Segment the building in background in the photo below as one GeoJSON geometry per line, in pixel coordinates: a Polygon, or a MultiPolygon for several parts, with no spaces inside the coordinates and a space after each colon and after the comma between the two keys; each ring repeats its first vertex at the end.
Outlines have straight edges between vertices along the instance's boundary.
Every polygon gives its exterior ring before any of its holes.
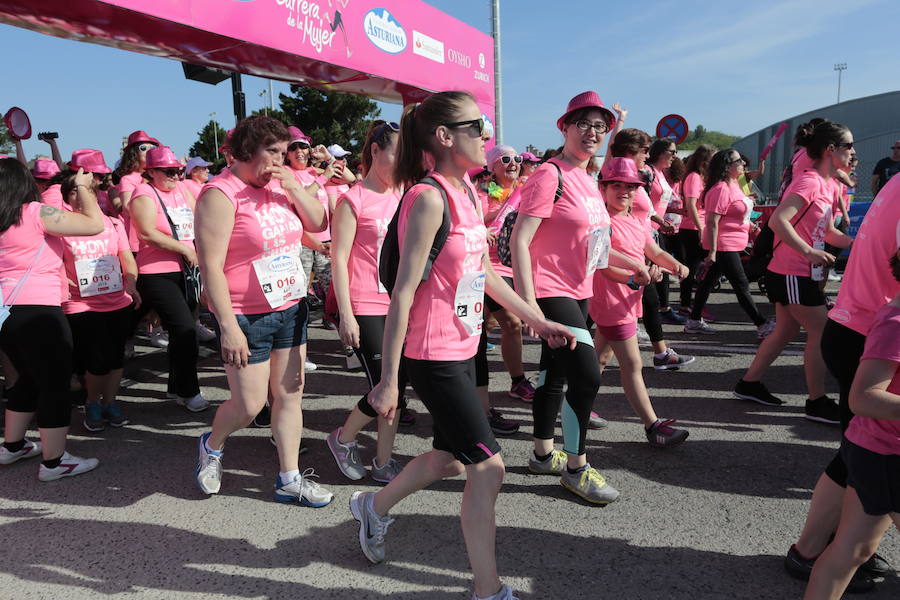
{"type": "Polygon", "coordinates": [[[770,200],[776,200],[783,170],[789,163],[794,151],[793,140],[797,126],[815,117],[825,118],[848,126],[853,132],[856,152],[859,159],[858,175],[859,181],[855,201],[871,201],[870,183],[872,171],[879,160],[890,155],[893,142],[900,138],[900,90],[851,100],[828,106],[786,119],[781,120],[736,142],[734,148],[751,158],[751,168],[756,168],[757,158],[782,122],[788,122],[789,128],[768,155],[765,174],[756,182],[770,200]]]}

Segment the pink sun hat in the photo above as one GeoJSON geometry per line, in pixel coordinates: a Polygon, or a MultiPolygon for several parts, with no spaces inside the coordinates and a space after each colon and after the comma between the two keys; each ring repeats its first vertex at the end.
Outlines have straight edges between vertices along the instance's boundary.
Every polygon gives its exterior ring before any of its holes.
{"type": "Polygon", "coordinates": [[[145,142],[154,144],[158,146],[160,145],[160,142],[156,139],[150,136],[144,130],[138,130],[133,132],[129,135],[126,143],[126,147],[135,144],[145,142]]]}
{"type": "Polygon", "coordinates": [[[635,162],[631,158],[618,157],[608,159],[602,170],[602,182],[621,182],[635,184],[639,185],[644,183],[638,172],[635,162]]]}
{"type": "Polygon", "coordinates": [[[293,126],[289,126],[288,130],[291,136],[290,144],[298,142],[305,142],[310,145],[312,141],[310,137],[305,134],[297,127],[293,126]]]}
{"type": "Polygon", "coordinates": [[[102,174],[106,174],[111,173],[111,169],[106,165],[102,152],[99,150],[86,148],[74,151],[71,159],[67,165],[71,170],[76,171],[80,168],[86,172],[102,174]]]}
{"type": "Polygon", "coordinates": [[[32,172],[33,177],[37,179],[50,179],[59,173],[60,173],[60,169],[56,162],[50,159],[40,158],[35,160],[32,172]]]}
{"type": "Polygon", "coordinates": [[[176,156],[170,147],[166,146],[159,146],[148,150],[146,157],[146,169],[159,168],[182,168],[184,166],[176,156]]]}
{"type": "Polygon", "coordinates": [[[595,108],[600,110],[606,114],[607,118],[607,124],[610,131],[614,129],[617,120],[615,114],[608,108],[603,103],[598,94],[594,91],[587,91],[577,95],[570,100],[566,110],[563,114],[557,121],[557,127],[561,132],[564,128],[564,121],[568,115],[577,110],[584,108],[595,108]]]}

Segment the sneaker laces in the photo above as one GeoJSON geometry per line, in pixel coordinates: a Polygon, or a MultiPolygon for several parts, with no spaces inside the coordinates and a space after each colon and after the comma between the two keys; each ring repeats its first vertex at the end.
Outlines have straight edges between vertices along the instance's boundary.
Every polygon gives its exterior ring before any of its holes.
{"type": "MultiPolygon", "coordinates": [[[[347,455],[348,462],[352,462],[354,464],[360,464],[359,449],[356,443],[346,444],[347,448],[348,448],[347,455]]],[[[310,475],[317,477],[319,476],[311,472],[310,475]]],[[[311,468],[306,471],[312,471],[311,468]]],[[[304,477],[306,476],[306,472],[304,472],[304,477]]]]}
{"type": "Polygon", "coordinates": [[[212,469],[212,470],[217,471],[221,466],[222,453],[214,454],[210,452],[207,452],[206,456],[206,460],[200,472],[207,472],[212,469]]]}
{"type": "Polygon", "coordinates": [[[605,479],[600,472],[593,468],[589,466],[584,472],[582,476],[582,485],[587,482],[594,483],[598,488],[602,487],[606,485],[605,479]]]}
{"type": "Polygon", "coordinates": [[[664,435],[672,435],[674,432],[674,428],[671,426],[678,421],[675,419],[665,419],[657,422],[651,429],[651,433],[660,433],[664,435]]]}
{"type": "Polygon", "coordinates": [[[396,520],[389,517],[379,517],[372,508],[366,505],[366,509],[372,517],[369,521],[372,525],[372,531],[375,542],[378,545],[383,544],[386,536],[387,531],[390,525],[396,520]]]}
{"type": "Polygon", "coordinates": [[[310,478],[317,478],[320,476],[315,473],[313,468],[308,468],[299,476],[301,479],[301,492],[308,490],[312,492],[316,492],[322,489],[320,485],[316,482],[311,480],[310,478]]]}
{"type": "Polygon", "coordinates": [[[555,468],[564,467],[567,462],[566,454],[558,450],[552,450],[550,458],[550,464],[551,468],[555,468]]]}

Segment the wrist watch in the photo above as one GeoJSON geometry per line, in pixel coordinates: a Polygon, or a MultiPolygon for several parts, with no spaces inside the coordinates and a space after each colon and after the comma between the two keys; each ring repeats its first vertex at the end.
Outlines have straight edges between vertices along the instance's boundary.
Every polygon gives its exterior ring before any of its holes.
{"type": "Polygon", "coordinates": [[[640,285],[636,283],[635,279],[635,275],[632,273],[629,277],[629,278],[626,284],[629,288],[633,290],[637,290],[640,289],[640,285]]]}

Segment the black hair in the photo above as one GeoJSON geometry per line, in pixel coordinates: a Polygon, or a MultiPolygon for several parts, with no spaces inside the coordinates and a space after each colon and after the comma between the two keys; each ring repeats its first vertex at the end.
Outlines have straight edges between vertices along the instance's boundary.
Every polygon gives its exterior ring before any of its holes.
{"type": "Polygon", "coordinates": [[[699,206],[704,206],[705,198],[708,191],[716,184],[722,181],[726,181],[728,177],[728,169],[731,163],[731,156],[738,152],[733,148],[728,148],[715,153],[711,159],[708,166],[704,189],[698,202],[699,206]]]}
{"type": "Polygon", "coordinates": [[[708,144],[701,144],[696,148],[694,152],[685,162],[685,176],[691,173],[698,173],[705,182],[709,164],[713,155],[717,150],[715,146],[708,144]]]}
{"type": "Polygon", "coordinates": [[[900,247],[897,251],[892,255],[889,261],[889,265],[891,269],[891,272],[894,278],[898,282],[900,282],[900,258],[898,258],[898,253],[900,253],[900,247]]]}
{"type": "Polygon", "coordinates": [[[805,148],[810,158],[816,160],[822,158],[826,149],[831,145],[836,145],[841,143],[844,137],[850,134],[849,128],[841,124],[823,120],[810,131],[805,129],[801,137],[799,128],[798,130],[798,143],[805,148]]]}
{"type": "Polygon", "coordinates": [[[0,233],[4,232],[14,225],[20,224],[21,220],[22,206],[29,202],[39,202],[41,197],[35,181],[28,168],[14,158],[0,159],[0,233]]]}
{"type": "Polygon", "coordinates": [[[649,165],[655,165],[656,161],[671,147],[677,145],[673,141],[667,138],[659,138],[650,145],[648,161],[649,165]]]}
{"type": "Polygon", "coordinates": [[[642,147],[650,145],[650,136],[645,132],[641,130],[633,128],[626,128],[617,133],[610,148],[611,157],[624,157],[628,155],[637,155],[640,151],[642,147]]]}
{"type": "Polygon", "coordinates": [[[794,139],[794,145],[798,147],[805,147],[805,144],[803,140],[811,136],[815,127],[824,122],[828,122],[828,119],[820,118],[816,117],[805,123],[800,124],[797,128],[794,139]]]}

